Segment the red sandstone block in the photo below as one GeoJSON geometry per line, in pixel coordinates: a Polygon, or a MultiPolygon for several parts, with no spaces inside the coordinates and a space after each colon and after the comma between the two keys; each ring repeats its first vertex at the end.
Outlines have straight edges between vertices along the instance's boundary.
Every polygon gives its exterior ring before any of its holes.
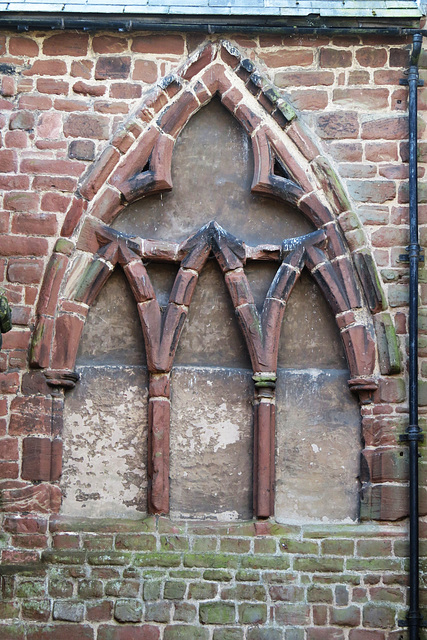
{"type": "Polygon", "coordinates": [[[127,152],[134,142],[135,138],[130,134],[125,131],[118,131],[113,138],[111,144],[116,148],[123,154],[127,152]]]}
{"type": "Polygon", "coordinates": [[[382,85],[399,85],[399,81],[402,77],[402,71],[398,70],[379,70],[374,72],[374,80],[375,84],[382,85]]]}
{"type": "Polygon", "coordinates": [[[235,87],[231,87],[226,93],[222,95],[221,100],[222,104],[233,114],[237,106],[243,98],[243,94],[235,87]]]}
{"type": "Polygon", "coordinates": [[[37,212],[39,207],[39,194],[31,192],[10,191],[5,194],[3,201],[4,208],[13,211],[37,212]]]}
{"type": "Polygon", "coordinates": [[[49,110],[52,106],[52,101],[50,97],[44,96],[22,96],[19,101],[19,108],[23,109],[36,110],[49,110]]]}
{"type": "Polygon", "coordinates": [[[28,325],[28,321],[30,317],[31,308],[27,307],[22,307],[14,306],[12,310],[12,324],[15,324],[24,326],[28,325]]]}
{"type": "Polygon", "coordinates": [[[51,397],[37,396],[31,396],[29,397],[18,397],[13,400],[11,406],[11,413],[9,431],[10,435],[27,435],[33,433],[45,435],[51,435],[52,409],[52,402],[51,397]]]}
{"type": "Polygon", "coordinates": [[[54,109],[61,111],[68,112],[72,112],[77,111],[84,112],[89,110],[89,105],[85,102],[81,100],[69,99],[61,98],[57,98],[54,102],[54,109]]]}
{"type": "Polygon", "coordinates": [[[5,437],[0,439],[0,459],[3,460],[14,461],[18,460],[18,438],[5,437]]]}
{"type": "Polygon", "coordinates": [[[390,117],[388,118],[382,118],[366,121],[362,125],[361,135],[362,139],[375,139],[400,140],[408,137],[408,121],[406,117],[390,117]]]}
{"type": "Polygon", "coordinates": [[[11,540],[12,546],[20,548],[31,549],[36,549],[45,548],[47,545],[48,536],[37,534],[24,534],[22,535],[14,535],[11,540]]]}
{"type": "Polygon", "coordinates": [[[95,80],[112,79],[126,79],[129,75],[131,58],[126,56],[127,57],[102,57],[98,59],[95,69],[95,80]]]}
{"type": "Polygon", "coordinates": [[[70,624],[46,624],[37,626],[33,625],[27,629],[27,640],[94,640],[94,630],[84,623],[76,624],[70,624]]]}
{"type": "Polygon", "coordinates": [[[34,551],[24,551],[6,550],[2,550],[2,564],[28,564],[35,563],[39,561],[39,553],[34,551]]]}
{"type": "Polygon", "coordinates": [[[68,82],[60,80],[56,80],[48,78],[39,78],[36,83],[37,89],[40,93],[52,94],[57,95],[64,95],[68,93],[69,86],[68,82]]]}
{"type": "Polygon", "coordinates": [[[323,110],[328,105],[328,95],[326,91],[307,89],[309,90],[294,91],[290,93],[290,100],[293,106],[301,110],[323,110]]]}
{"type": "Polygon", "coordinates": [[[107,54],[122,53],[128,50],[128,41],[126,38],[114,36],[106,35],[102,35],[100,36],[95,36],[92,41],[92,48],[95,53],[102,54],[107,54]]]}
{"type": "MultiPolygon", "coordinates": [[[[62,192],[71,192],[75,191],[77,185],[77,181],[75,178],[71,178],[62,176],[35,176],[32,183],[32,188],[36,190],[45,191],[52,189],[55,189],[62,192]]],[[[22,176],[23,178],[27,178],[27,176],[22,176]]]]}
{"type": "Polygon", "coordinates": [[[66,33],[57,34],[46,39],[43,44],[43,52],[45,55],[58,56],[85,56],[87,52],[89,35],[75,32],[68,32],[66,33]]]}
{"type": "Polygon", "coordinates": [[[55,334],[52,357],[52,367],[55,369],[74,369],[75,360],[84,322],[79,318],[75,316],[65,315],[57,317],[55,329],[55,334]]]}
{"type": "Polygon", "coordinates": [[[86,203],[80,198],[74,198],[71,204],[64,221],[61,231],[61,236],[66,237],[71,236],[82,215],[86,208],[86,203]]]}
{"type": "Polygon", "coordinates": [[[19,476],[19,464],[16,462],[12,462],[0,461],[0,479],[17,479],[19,476]]]}
{"type": "Polygon", "coordinates": [[[11,150],[0,150],[0,173],[4,173],[15,172],[17,169],[17,160],[16,153],[11,150]]]}
{"type": "Polygon", "coordinates": [[[260,57],[266,63],[268,67],[273,68],[295,66],[304,66],[302,67],[310,66],[313,62],[313,50],[309,49],[299,49],[296,48],[292,49],[278,49],[274,52],[262,53],[260,57]]]}
{"type": "Polygon", "coordinates": [[[397,143],[395,142],[376,142],[370,143],[365,143],[365,151],[367,161],[380,162],[394,161],[398,160],[397,143]]]}
{"type": "Polygon", "coordinates": [[[208,44],[200,51],[192,55],[190,64],[185,64],[178,72],[180,76],[186,80],[189,80],[199,73],[203,69],[212,62],[213,57],[215,53],[215,50],[212,44],[208,44]]]}
{"type": "Polygon", "coordinates": [[[344,640],[344,633],[342,629],[335,628],[331,627],[317,627],[313,628],[306,628],[307,636],[307,640],[344,640]]]}
{"type": "Polygon", "coordinates": [[[126,102],[122,101],[110,102],[112,101],[96,101],[94,104],[94,110],[101,113],[108,114],[125,114],[129,112],[129,106],[126,102]]]}
{"type": "Polygon", "coordinates": [[[12,330],[3,336],[3,343],[2,347],[6,350],[15,349],[27,349],[29,345],[30,335],[30,330],[17,330],[16,328],[12,328],[12,330]]]}
{"type": "Polygon", "coordinates": [[[356,108],[358,107],[371,110],[388,108],[389,91],[386,89],[351,89],[347,87],[345,88],[335,89],[333,93],[333,103],[341,105],[346,105],[349,107],[356,108]]]}
{"type": "Polygon", "coordinates": [[[349,640],[385,640],[385,632],[381,631],[364,629],[351,629],[349,635],[349,640]]]}
{"type": "Polygon", "coordinates": [[[133,39],[133,42],[131,47],[132,51],[139,53],[170,54],[180,55],[184,53],[184,39],[179,35],[150,35],[146,36],[138,36],[133,39]]]}
{"type": "Polygon", "coordinates": [[[176,136],[188,120],[199,108],[199,103],[191,92],[187,91],[180,96],[180,99],[169,108],[160,119],[159,125],[164,132],[172,136],[176,136]]]}
{"type": "Polygon", "coordinates": [[[9,43],[9,52],[11,55],[31,57],[36,57],[39,53],[39,47],[37,43],[32,39],[23,37],[16,36],[10,38],[9,43]]]}
{"type": "Polygon", "coordinates": [[[88,84],[82,81],[78,81],[73,85],[73,89],[74,93],[85,95],[96,96],[103,96],[106,90],[106,86],[101,84],[93,85],[88,84]]]}
{"type": "Polygon", "coordinates": [[[15,372],[13,373],[0,373],[0,393],[5,394],[16,394],[18,390],[19,386],[19,374],[15,372]]]}
{"type": "Polygon", "coordinates": [[[378,247],[385,247],[404,246],[409,240],[409,231],[405,228],[400,228],[384,227],[377,230],[373,232],[372,237],[372,242],[373,246],[378,247]]]}
{"type": "Polygon", "coordinates": [[[1,235],[0,238],[0,255],[7,256],[11,256],[15,255],[22,256],[28,256],[32,255],[37,256],[42,256],[47,254],[48,250],[48,242],[43,238],[37,238],[21,236],[1,235]]]}
{"type": "Polygon", "coordinates": [[[328,607],[325,605],[312,605],[313,619],[313,623],[319,626],[323,626],[327,624],[327,615],[328,607]]]}
{"type": "Polygon", "coordinates": [[[387,60],[387,50],[383,48],[377,47],[362,47],[356,51],[356,59],[361,66],[366,67],[381,68],[386,64],[387,60]]]}
{"type": "Polygon", "coordinates": [[[15,149],[26,148],[28,145],[28,136],[26,132],[22,131],[10,131],[5,134],[4,141],[5,147],[10,148],[17,148],[15,149]]]}
{"type": "Polygon", "coordinates": [[[15,369],[25,369],[28,363],[27,360],[27,355],[26,351],[20,350],[9,350],[9,367],[15,369]]]}
{"type": "Polygon", "coordinates": [[[7,516],[4,521],[3,526],[5,531],[16,534],[43,534],[47,532],[47,519],[34,516],[7,516]]]}
{"type": "Polygon", "coordinates": [[[298,72],[292,72],[287,71],[283,72],[279,72],[275,74],[275,82],[279,87],[310,86],[315,87],[320,85],[329,86],[333,84],[335,77],[333,72],[329,71],[322,71],[316,72],[312,71],[298,72]]]}
{"type": "Polygon", "coordinates": [[[16,87],[15,80],[13,77],[7,76],[3,76],[2,80],[1,81],[1,94],[6,97],[11,97],[15,95],[16,91],[16,87]]]}
{"type": "Polygon", "coordinates": [[[0,174],[0,189],[25,190],[29,189],[29,177],[26,175],[4,175],[0,174]]]}
{"type": "Polygon", "coordinates": [[[144,60],[136,60],[135,63],[132,78],[134,80],[140,81],[148,83],[153,83],[157,81],[158,75],[158,69],[157,65],[154,61],[144,60]]]}
{"type": "Polygon", "coordinates": [[[88,621],[97,622],[103,622],[111,620],[112,616],[113,608],[113,602],[105,600],[104,601],[86,602],[86,616],[88,621]]]}
{"type": "Polygon", "coordinates": [[[40,260],[28,260],[17,258],[16,259],[12,258],[9,262],[7,269],[7,279],[11,282],[18,282],[22,284],[38,284],[41,280],[43,273],[43,262],[40,260]]]}
{"type": "Polygon", "coordinates": [[[48,213],[38,213],[38,215],[27,213],[20,213],[14,215],[12,219],[12,233],[45,236],[54,236],[57,232],[57,219],[56,215],[48,213]]]}
{"type": "Polygon", "coordinates": [[[323,114],[317,118],[317,129],[321,138],[328,139],[357,138],[359,134],[359,122],[357,113],[353,112],[332,112],[334,113],[323,114]]]}
{"type": "Polygon", "coordinates": [[[81,77],[85,79],[90,79],[92,74],[91,74],[94,64],[93,60],[85,60],[81,60],[73,61],[71,65],[71,71],[70,75],[73,77],[81,77]]]}
{"type": "Polygon", "coordinates": [[[348,77],[348,85],[364,85],[370,83],[370,76],[368,71],[362,70],[357,70],[349,72],[348,77]]]}
{"type": "Polygon", "coordinates": [[[104,183],[120,159],[120,153],[113,146],[107,146],[103,152],[98,163],[95,166],[84,181],[80,189],[80,193],[85,197],[90,200],[95,196],[99,189],[104,183]]]}
{"type": "Polygon", "coordinates": [[[37,314],[41,315],[42,314],[53,315],[56,307],[58,293],[62,280],[63,276],[68,265],[68,259],[64,254],[54,253],[49,261],[41,290],[37,307],[37,314]]]}
{"type": "Polygon", "coordinates": [[[34,304],[38,294],[38,288],[34,286],[25,286],[24,289],[24,300],[25,304],[33,306],[32,305],[34,304]]]}
{"type": "Polygon", "coordinates": [[[338,68],[347,67],[351,66],[352,62],[352,52],[347,49],[321,48],[320,52],[319,65],[324,68],[338,68]]]}
{"type": "MultiPolygon", "coordinates": [[[[41,210],[46,211],[64,213],[66,212],[70,204],[70,197],[61,195],[57,193],[46,193],[42,196],[41,205],[41,210]]],[[[52,235],[56,234],[56,216],[51,216],[52,222],[54,221],[55,230],[51,233],[45,235],[52,235]]]]}
{"type": "Polygon", "coordinates": [[[44,480],[48,481],[51,477],[51,438],[28,437],[23,439],[22,478],[27,480],[36,481],[44,480]]]}
{"type": "Polygon", "coordinates": [[[64,160],[60,159],[56,160],[39,158],[41,159],[23,159],[21,162],[21,170],[23,173],[36,174],[46,174],[70,176],[75,176],[79,177],[86,167],[83,162],[68,160],[64,160]]]}
{"type": "Polygon", "coordinates": [[[105,117],[99,115],[89,114],[71,114],[64,125],[64,135],[67,137],[75,137],[79,138],[84,137],[94,139],[106,140],[109,136],[109,120],[105,117]]]}
{"type": "Polygon", "coordinates": [[[261,119],[248,107],[244,104],[240,104],[235,111],[235,116],[250,135],[254,129],[261,123],[261,119]]]}
{"type": "Polygon", "coordinates": [[[132,84],[128,82],[124,83],[115,83],[110,86],[109,94],[111,98],[124,100],[140,98],[142,94],[142,89],[141,85],[137,84],[132,84]]]}
{"type": "Polygon", "coordinates": [[[58,59],[50,60],[45,60],[37,59],[32,65],[29,69],[23,71],[24,76],[44,75],[51,76],[65,76],[67,73],[66,63],[63,61],[58,59]]]}

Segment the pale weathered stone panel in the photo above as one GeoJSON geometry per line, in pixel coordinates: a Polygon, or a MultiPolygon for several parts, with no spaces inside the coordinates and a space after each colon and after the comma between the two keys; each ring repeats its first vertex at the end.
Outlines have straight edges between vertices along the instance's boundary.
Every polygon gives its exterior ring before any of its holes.
{"type": "Polygon", "coordinates": [[[355,520],[358,515],[358,508],[360,432],[360,415],[358,403],[349,390],[347,383],[348,371],[310,369],[298,372],[280,369],[278,373],[276,435],[276,518],[280,521],[340,521],[348,519],[355,520]]]}
{"type": "Polygon", "coordinates": [[[210,220],[215,220],[229,232],[249,244],[272,242],[280,243],[282,239],[301,235],[311,231],[312,227],[302,214],[288,205],[251,193],[250,188],[253,177],[253,154],[249,138],[240,125],[218,101],[214,99],[191,119],[182,132],[175,145],[172,163],[173,190],[169,193],[144,198],[128,206],[113,224],[114,228],[123,232],[144,237],[175,241],[182,241],[210,220]]]}
{"type": "Polygon", "coordinates": [[[89,312],[80,344],[77,359],[77,364],[123,364],[142,365],[146,363],[145,351],[141,327],[137,311],[136,304],[125,276],[121,269],[117,267],[96,299],[89,312]]]}
{"type": "Polygon", "coordinates": [[[178,367],[173,370],[172,383],[171,454],[171,516],[210,517],[227,520],[252,517],[252,452],[253,448],[252,407],[252,384],[250,372],[233,369],[178,367]]]}
{"type": "Polygon", "coordinates": [[[64,459],[61,486],[63,493],[62,514],[95,517],[140,515],[146,512],[147,467],[147,431],[146,370],[141,367],[109,366],[100,367],[82,367],[78,369],[81,376],[80,382],[66,396],[64,419],[64,459]]]}

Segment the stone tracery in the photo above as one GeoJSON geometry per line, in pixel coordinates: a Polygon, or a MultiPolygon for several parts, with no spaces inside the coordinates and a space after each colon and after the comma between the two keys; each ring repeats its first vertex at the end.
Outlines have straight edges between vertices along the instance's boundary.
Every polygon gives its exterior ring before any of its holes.
{"type": "MultiPolygon", "coordinates": [[[[148,366],[151,373],[150,396],[149,474],[152,480],[150,499],[151,512],[168,512],[168,477],[169,437],[163,426],[169,424],[169,376],[176,348],[198,276],[209,254],[213,252],[224,274],[251,355],[256,387],[255,427],[258,444],[255,448],[255,513],[264,517],[272,514],[274,415],[274,381],[280,320],[288,296],[304,263],[310,269],[334,312],[340,329],[351,373],[350,386],[364,398],[376,388],[374,327],[340,227],[348,217],[350,205],[332,169],[294,118],[295,114],[258,73],[250,61],[242,59],[238,51],[225,42],[218,47],[210,44],[198,52],[172,77],[166,79],[145,101],[138,113],[139,121],[133,120],[114,139],[84,180],[69,210],[58,242],[47,270],[37,309],[38,319],[33,341],[32,366],[43,367],[49,384],[66,388],[75,385],[74,364],[80,337],[89,308],[117,263],[122,264],[137,303],[146,345],[148,366]],[[108,227],[126,203],[172,188],[171,159],[175,140],[190,117],[217,93],[221,100],[251,136],[255,165],[252,191],[291,203],[318,228],[312,238],[301,239],[283,261],[282,247],[247,247],[218,230],[218,226],[209,225],[184,243],[145,240],[141,242],[120,236],[108,227]],[[276,260],[281,263],[259,319],[243,269],[246,259],[276,260]],[[140,257],[181,264],[162,323],[160,309],[140,257]],[[283,169],[280,176],[274,171],[277,161],[283,169]],[[263,332],[263,340],[253,328],[255,323],[263,332]]],[[[380,291],[373,286],[375,275],[369,253],[356,246],[355,263],[371,311],[377,312],[383,309],[380,291]]]]}

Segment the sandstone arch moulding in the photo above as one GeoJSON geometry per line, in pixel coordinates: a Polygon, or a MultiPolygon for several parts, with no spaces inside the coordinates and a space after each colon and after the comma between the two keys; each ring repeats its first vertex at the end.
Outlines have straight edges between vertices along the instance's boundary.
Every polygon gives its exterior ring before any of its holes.
{"type": "MultiPolygon", "coordinates": [[[[389,324],[373,261],[364,244],[364,237],[334,171],[297,121],[295,113],[275,88],[229,43],[225,41],[200,48],[175,74],[164,79],[145,100],[138,112],[112,140],[81,184],[65,218],[61,234],[47,268],[37,308],[37,321],[32,343],[31,366],[42,368],[51,387],[73,387],[78,377],[74,370],[78,344],[89,308],[117,264],[121,264],[135,297],[144,336],[149,374],[149,510],[153,513],[169,512],[169,462],[170,374],[178,342],[198,277],[209,255],[214,255],[222,271],[250,354],[255,385],[254,514],[266,518],[274,513],[274,398],[280,328],[287,300],[303,267],[308,267],[329,302],[341,332],[351,375],[349,385],[364,401],[376,387],[376,373],[394,373],[400,369],[390,347],[377,359],[375,329],[387,333],[389,324]],[[128,237],[108,227],[125,205],[147,195],[172,189],[171,160],[175,141],[189,118],[217,94],[226,108],[236,117],[251,138],[255,163],[252,190],[292,204],[315,225],[315,232],[295,239],[279,238],[277,245],[248,246],[211,220],[182,243],[128,237]],[[143,261],[148,259],[179,264],[179,270],[163,317],[143,261]],[[259,315],[244,270],[247,260],[270,260],[278,263],[278,269],[259,315]],[[274,172],[278,162],[281,176],[274,172]]],[[[38,477],[35,471],[31,480],[49,479],[38,477]]]]}

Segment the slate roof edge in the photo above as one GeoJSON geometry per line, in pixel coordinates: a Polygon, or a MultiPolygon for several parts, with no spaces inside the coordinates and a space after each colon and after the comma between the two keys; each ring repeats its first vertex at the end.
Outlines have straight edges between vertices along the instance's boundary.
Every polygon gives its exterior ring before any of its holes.
{"type": "Polygon", "coordinates": [[[405,35],[415,32],[420,32],[427,36],[427,30],[420,29],[420,22],[421,15],[400,17],[374,17],[354,16],[350,18],[323,16],[317,14],[289,16],[221,15],[197,15],[153,14],[145,15],[136,13],[112,12],[111,7],[107,15],[99,12],[59,11],[56,7],[50,11],[20,10],[22,11],[3,10],[1,6],[7,4],[0,1],[0,28],[8,28],[23,31],[42,28],[52,30],[80,29],[93,31],[106,30],[131,31],[141,30],[152,31],[194,31],[223,34],[230,33],[274,33],[315,34],[336,32],[375,33],[388,33],[392,35],[405,35]]]}

